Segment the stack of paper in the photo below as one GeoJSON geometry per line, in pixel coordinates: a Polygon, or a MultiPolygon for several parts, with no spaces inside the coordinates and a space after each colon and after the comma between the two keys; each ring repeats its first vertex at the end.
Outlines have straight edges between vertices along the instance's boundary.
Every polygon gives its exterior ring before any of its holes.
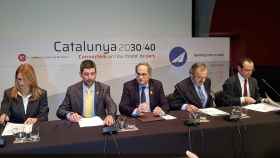
{"type": "Polygon", "coordinates": [[[19,132],[23,132],[30,133],[32,130],[33,125],[31,124],[20,124],[8,122],[7,123],[5,127],[3,133],[2,131],[2,136],[14,135],[12,134],[19,132]]]}
{"type": "Polygon", "coordinates": [[[82,127],[87,127],[96,126],[100,126],[104,125],[104,122],[100,117],[96,116],[95,117],[87,118],[82,118],[79,122],[79,126],[82,127]]]}
{"type": "Polygon", "coordinates": [[[223,111],[215,108],[206,108],[202,109],[199,109],[199,111],[208,115],[213,116],[220,116],[229,115],[229,113],[223,111]]]}
{"type": "Polygon", "coordinates": [[[252,110],[260,112],[265,112],[276,111],[280,110],[280,107],[279,107],[265,103],[260,103],[256,104],[250,104],[243,107],[250,110],[252,110]]]}

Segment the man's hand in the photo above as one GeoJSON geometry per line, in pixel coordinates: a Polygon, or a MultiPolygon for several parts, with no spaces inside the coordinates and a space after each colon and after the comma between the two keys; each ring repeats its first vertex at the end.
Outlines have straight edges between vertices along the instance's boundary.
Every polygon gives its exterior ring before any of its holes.
{"type": "Polygon", "coordinates": [[[67,117],[68,120],[72,122],[79,122],[81,118],[81,116],[77,113],[71,112],[69,116],[70,117],[67,117]]]}
{"type": "Polygon", "coordinates": [[[146,102],[144,103],[139,104],[138,109],[137,107],[137,112],[141,113],[146,112],[148,112],[148,104],[146,102]]]}
{"type": "Polygon", "coordinates": [[[196,112],[200,111],[199,110],[197,107],[191,104],[188,104],[186,110],[191,113],[196,112]]]}
{"type": "Polygon", "coordinates": [[[248,104],[252,104],[256,103],[256,100],[254,98],[250,97],[244,97],[245,104],[247,105],[248,104]]]}
{"type": "Polygon", "coordinates": [[[8,121],[9,121],[9,117],[5,114],[3,114],[5,113],[1,114],[0,119],[0,124],[2,124],[8,121]]]}
{"type": "Polygon", "coordinates": [[[25,122],[23,123],[26,124],[35,124],[38,120],[38,118],[27,118],[25,122]]]}
{"type": "Polygon", "coordinates": [[[158,106],[156,106],[153,111],[153,113],[155,116],[159,116],[163,113],[162,109],[158,106]]]}
{"type": "Polygon", "coordinates": [[[114,120],[112,115],[107,115],[109,116],[106,116],[104,120],[104,124],[108,126],[112,126],[114,124],[114,120]]]}

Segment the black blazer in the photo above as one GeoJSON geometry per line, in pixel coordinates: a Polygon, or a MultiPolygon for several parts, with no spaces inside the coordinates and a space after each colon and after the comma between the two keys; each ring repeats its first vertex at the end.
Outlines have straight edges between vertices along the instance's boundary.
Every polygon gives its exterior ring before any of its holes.
{"type": "MultiPolygon", "coordinates": [[[[173,93],[173,98],[171,102],[170,100],[170,109],[173,110],[180,110],[183,104],[190,104],[194,105],[199,108],[201,108],[203,107],[201,103],[200,99],[196,91],[193,83],[190,76],[187,78],[181,81],[175,85],[175,89],[173,93]]],[[[210,96],[211,88],[211,80],[207,78],[204,84],[205,89],[208,96],[208,101],[207,99],[206,107],[209,107],[213,106],[213,99],[211,95],[210,96]]]]}
{"type": "MultiPolygon", "coordinates": [[[[227,105],[232,106],[240,106],[241,104],[240,97],[242,97],[242,90],[241,86],[240,81],[237,74],[227,79],[223,85],[224,99],[227,105]]],[[[258,102],[261,100],[258,84],[256,79],[252,77],[251,76],[248,80],[250,93],[250,96],[256,100],[258,102]]]]}
{"type": "MultiPolygon", "coordinates": [[[[136,79],[134,79],[125,83],[124,83],[122,95],[121,100],[119,105],[119,109],[120,113],[128,116],[132,116],[131,115],[134,109],[138,106],[140,101],[139,96],[139,87],[138,83],[136,79]]],[[[167,111],[168,109],[168,103],[166,98],[165,97],[165,96],[162,84],[160,81],[154,79],[150,79],[149,82],[149,91],[150,107],[152,111],[156,106],[158,106],[162,108],[162,110],[167,111]]]]}
{"type": "Polygon", "coordinates": [[[24,123],[27,118],[31,117],[38,118],[39,121],[48,121],[48,114],[49,110],[47,96],[47,91],[43,89],[43,92],[39,99],[32,101],[29,100],[27,107],[26,113],[25,115],[23,101],[21,96],[19,96],[15,99],[16,98],[11,98],[10,95],[12,88],[8,88],[10,89],[5,90],[3,99],[1,103],[1,107],[0,114],[4,113],[8,115],[10,120],[10,122],[19,123],[24,123]]]}
{"type": "MultiPolygon", "coordinates": [[[[70,112],[76,112],[80,115],[84,114],[83,113],[83,82],[81,81],[71,86],[67,89],[66,95],[62,103],[59,107],[56,114],[58,118],[63,119],[67,119],[66,115],[70,112]]],[[[104,119],[107,115],[112,115],[113,117],[116,113],[116,105],[110,95],[110,88],[109,86],[97,81],[95,81],[95,90],[94,111],[96,115],[104,119]]]]}

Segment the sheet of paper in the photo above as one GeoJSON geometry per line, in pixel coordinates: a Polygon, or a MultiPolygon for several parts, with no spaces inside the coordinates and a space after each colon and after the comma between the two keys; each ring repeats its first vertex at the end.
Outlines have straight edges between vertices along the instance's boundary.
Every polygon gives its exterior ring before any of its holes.
{"type": "Polygon", "coordinates": [[[96,126],[100,126],[104,125],[104,122],[100,117],[96,116],[95,117],[87,118],[82,118],[79,122],[79,126],[82,127],[87,127],[96,126]]]}
{"type": "Polygon", "coordinates": [[[165,114],[167,115],[160,116],[164,119],[167,120],[172,120],[177,118],[171,115],[165,114]]]}
{"type": "Polygon", "coordinates": [[[223,111],[215,108],[206,108],[202,109],[199,109],[199,111],[208,115],[213,116],[220,116],[229,115],[229,113],[223,111]]]}
{"type": "Polygon", "coordinates": [[[12,135],[17,132],[23,132],[30,133],[32,130],[32,126],[34,125],[30,124],[20,124],[8,122],[7,123],[5,127],[3,133],[2,131],[2,136],[5,136],[12,135]]]}
{"type": "Polygon", "coordinates": [[[276,111],[280,110],[280,108],[273,105],[272,105],[265,103],[260,103],[256,104],[250,104],[243,107],[250,110],[252,110],[260,112],[265,112],[276,111]]]}
{"type": "Polygon", "coordinates": [[[277,107],[280,107],[280,104],[272,100],[267,94],[266,92],[265,94],[267,98],[266,98],[268,101],[268,103],[277,107]]]}

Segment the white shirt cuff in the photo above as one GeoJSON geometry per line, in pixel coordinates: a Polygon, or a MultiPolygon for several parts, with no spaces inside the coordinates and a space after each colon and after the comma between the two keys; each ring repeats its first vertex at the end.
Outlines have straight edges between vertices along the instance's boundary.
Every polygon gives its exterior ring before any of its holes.
{"type": "Polygon", "coordinates": [[[73,112],[69,112],[69,114],[68,112],[66,116],[67,120],[70,120],[70,116],[72,113],[73,112]]]}
{"type": "Polygon", "coordinates": [[[137,108],[135,108],[132,113],[131,115],[134,117],[136,117],[140,115],[140,114],[141,113],[137,112],[137,108]]]}
{"type": "Polygon", "coordinates": [[[182,112],[183,111],[187,109],[188,104],[183,104],[181,107],[182,112]]]}
{"type": "Polygon", "coordinates": [[[245,97],[240,97],[240,101],[242,105],[243,104],[245,103],[245,97]]]}

